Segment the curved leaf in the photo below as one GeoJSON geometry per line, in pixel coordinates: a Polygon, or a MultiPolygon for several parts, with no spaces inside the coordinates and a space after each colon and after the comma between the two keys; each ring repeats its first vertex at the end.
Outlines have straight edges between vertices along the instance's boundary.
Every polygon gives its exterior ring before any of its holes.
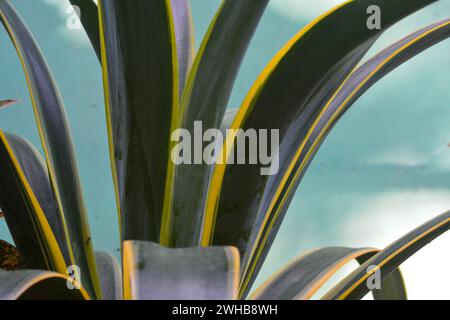
{"type": "MultiPolygon", "coordinates": [[[[61,215],[49,181],[48,172],[45,163],[38,152],[31,143],[16,135],[5,133],[5,138],[13,154],[9,155],[12,161],[17,161],[23,173],[43,212],[57,242],[67,265],[70,265],[70,256],[64,229],[63,218],[61,215]]],[[[22,223],[13,226],[9,225],[11,229],[19,230],[18,234],[22,234],[26,232],[22,223]]],[[[21,211],[12,209],[11,215],[22,215],[21,211]]],[[[26,245],[28,241],[18,241],[26,245]]],[[[13,218],[8,220],[13,220],[13,218]]]]}
{"type": "Polygon", "coordinates": [[[82,269],[83,284],[90,294],[95,297],[94,291],[100,295],[100,289],[97,276],[89,228],[86,215],[86,211],[77,168],[74,150],[66,114],[59,92],[44,58],[32,35],[23,21],[8,0],[0,0],[0,17],[13,42],[22,64],[27,82],[38,128],[46,158],[50,179],[59,208],[64,217],[63,223],[67,232],[66,236],[70,244],[69,249],[72,262],[82,269]]]}
{"type": "Polygon", "coordinates": [[[79,7],[79,11],[75,10],[77,14],[80,14],[79,18],[94,49],[99,60],[101,60],[101,55],[100,38],[99,31],[98,10],[96,5],[93,0],[70,0],[71,5],[79,7]]]}
{"type": "MultiPolygon", "coordinates": [[[[265,10],[268,0],[225,0],[211,23],[197,55],[190,73],[182,96],[181,105],[182,121],[180,126],[188,131],[194,136],[194,121],[201,121],[204,132],[211,128],[219,129],[230,97],[232,88],[248,46],[261,17],[265,10]]],[[[206,164],[195,164],[199,161],[193,161],[193,164],[181,164],[175,167],[175,177],[172,216],[167,219],[166,224],[171,224],[170,245],[175,247],[196,246],[200,243],[202,222],[204,218],[204,208],[209,181],[211,166],[206,164]]],[[[195,149],[190,154],[195,155],[195,149]]]]}
{"type": "Polygon", "coordinates": [[[369,290],[366,282],[375,272],[379,272],[382,279],[390,275],[393,270],[394,270],[406,260],[433,240],[450,229],[450,211],[433,219],[407,234],[395,242],[367,261],[343,280],[322,298],[325,299],[336,299],[340,300],[345,299],[361,299],[369,290]],[[368,272],[368,266],[377,266],[368,272]]]}
{"type": "Polygon", "coordinates": [[[112,255],[108,253],[104,252],[96,252],[96,259],[100,282],[102,289],[102,296],[103,300],[122,300],[122,279],[121,270],[116,258],[112,255]]]}
{"type": "MultiPolygon", "coordinates": [[[[272,238],[268,239],[267,231],[274,230],[270,214],[277,201],[280,187],[284,185],[292,170],[292,162],[295,158],[298,147],[303,141],[327,102],[339,88],[381,33],[397,21],[434,1],[410,1],[406,2],[399,0],[360,0],[346,2],[321,16],[298,33],[276,56],[257,80],[244,101],[232,126],[233,129],[279,130],[280,145],[278,150],[274,150],[279,157],[279,169],[276,174],[269,176],[261,176],[262,165],[217,165],[212,180],[208,198],[202,243],[220,245],[233,244],[238,246],[243,260],[243,276],[241,294],[245,295],[254,279],[263,259],[262,251],[270,245],[272,238]],[[369,30],[366,26],[366,9],[371,5],[378,5],[383,13],[383,28],[379,30],[369,30]]],[[[224,143],[226,156],[233,144],[235,137],[230,135],[224,143]]]]}
{"type": "Polygon", "coordinates": [[[150,242],[134,241],[125,241],[123,245],[124,285],[124,299],[189,300],[211,300],[236,299],[238,291],[239,257],[236,249],[232,247],[221,247],[169,249],[150,242]]]}
{"type": "Polygon", "coordinates": [[[120,1],[103,0],[99,2],[103,74],[112,169],[115,183],[123,239],[159,241],[162,236],[161,222],[171,209],[171,184],[173,165],[168,154],[171,147],[170,134],[177,125],[179,99],[175,35],[169,0],[148,0],[120,1]]]}
{"type": "Polygon", "coordinates": [[[189,0],[171,0],[171,5],[176,37],[179,74],[179,91],[181,95],[184,88],[187,76],[192,65],[194,54],[195,56],[194,39],[194,32],[190,4],[189,0]]]}
{"type": "Polygon", "coordinates": [[[86,291],[82,288],[79,290],[69,290],[67,284],[68,278],[62,274],[38,270],[4,271],[0,270],[0,300],[18,300],[16,299],[27,300],[35,299],[44,300],[90,300],[90,298],[86,291]]]}
{"type": "Polygon", "coordinates": [[[344,112],[350,108],[359,97],[380,79],[400,65],[428,48],[450,36],[450,20],[448,19],[424,28],[408,36],[384,50],[356,70],[352,74],[327,104],[315,121],[313,128],[308,133],[297,151],[296,156],[291,164],[292,170],[285,178],[286,183],[278,186],[277,195],[272,201],[273,207],[268,215],[267,221],[260,242],[256,245],[259,252],[255,270],[258,270],[268,251],[296,189],[319,147],[344,112]]]}
{"type": "Polygon", "coordinates": [[[36,155],[29,145],[15,136],[11,135],[6,136],[0,131],[0,179],[0,205],[5,213],[5,219],[11,234],[24,262],[25,266],[29,268],[50,270],[66,273],[66,262],[64,258],[64,250],[67,258],[66,242],[61,233],[54,234],[52,229],[60,233],[59,213],[55,210],[52,196],[44,170],[36,155]],[[49,211],[44,213],[40,204],[44,204],[49,211]]]}
{"type": "MultiPolygon", "coordinates": [[[[252,295],[251,299],[264,300],[304,300],[309,299],[322,287],[324,283],[334,275],[339,269],[352,260],[356,259],[358,262],[363,263],[379,251],[378,249],[364,248],[358,249],[339,247],[330,247],[316,250],[297,259],[268,280],[252,295]]],[[[398,287],[397,295],[391,295],[391,299],[406,299],[406,292],[404,286],[403,281],[397,282],[396,279],[402,279],[400,271],[396,270],[397,277],[393,283],[382,282],[382,289],[388,289],[398,287]]],[[[381,298],[389,295],[391,291],[384,294],[377,293],[375,298],[381,298]]]]}
{"type": "MultiPolygon", "coordinates": [[[[407,300],[408,298],[406,289],[402,273],[401,273],[399,267],[381,281],[381,285],[382,285],[381,289],[373,289],[372,294],[375,300],[407,300]]],[[[366,258],[363,262],[359,261],[361,264],[367,260],[366,258]]]]}

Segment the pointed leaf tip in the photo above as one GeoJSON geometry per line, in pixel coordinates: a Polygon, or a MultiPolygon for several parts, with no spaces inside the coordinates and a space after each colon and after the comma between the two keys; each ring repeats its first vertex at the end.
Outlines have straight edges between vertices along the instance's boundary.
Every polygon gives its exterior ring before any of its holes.
{"type": "Polygon", "coordinates": [[[20,102],[20,100],[12,99],[8,99],[4,100],[0,100],[0,108],[4,108],[18,103],[20,102]]]}

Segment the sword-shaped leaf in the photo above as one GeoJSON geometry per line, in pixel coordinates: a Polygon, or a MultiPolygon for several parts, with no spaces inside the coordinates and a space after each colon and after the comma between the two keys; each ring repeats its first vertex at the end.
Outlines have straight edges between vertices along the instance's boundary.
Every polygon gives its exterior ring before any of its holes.
{"type": "MultiPolygon", "coordinates": [[[[181,127],[189,131],[192,137],[196,137],[199,133],[194,133],[194,122],[200,120],[204,131],[213,128],[219,129],[231,94],[232,88],[242,61],[258,23],[266,8],[269,0],[225,0],[211,23],[197,55],[182,95],[181,110],[182,118],[181,127]]],[[[175,173],[173,209],[172,214],[164,223],[171,226],[170,235],[165,236],[171,246],[196,246],[200,243],[202,222],[204,218],[204,208],[210,177],[211,166],[202,162],[203,148],[199,151],[195,149],[190,152],[194,157],[193,164],[181,164],[176,166],[175,173]]]]}
{"type": "Polygon", "coordinates": [[[236,299],[238,291],[239,257],[237,250],[232,247],[183,248],[169,249],[150,242],[136,241],[125,241],[123,245],[124,287],[124,299],[191,300],[211,300],[236,299]]]}
{"type": "Polygon", "coordinates": [[[384,50],[368,61],[354,72],[326,105],[298,149],[296,155],[291,164],[292,170],[285,177],[285,183],[278,186],[276,196],[272,201],[272,206],[260,241],[257,245],[258,253],[254,262],[256,266],[254,270],[258,270],[266,255],[288,208],[291,198],[319,147],[339,119],[354,103],[358,98],[380,79],[400,65],[430,47],[450,36],[450,20],[448,19],[424,28],[408,36],[384,50]]]}
{"type": "Polygon", "coordinates": [[[175,33],[169,0],[148,0],[121,1],[101,0],[99,3],[103,74],[112,168],[115,184],[123,239],[146,240],[159,242],[161,232],[161,222],[171,209],[171,186],[173,164],[169,156],[171,148],[170,134],[178,124],[179,109],[178,74],[175,33]]]}
{"type": "MultiPolygon", "coordinates": [[[[280,187],[284,185],[293,168],[293,163],[298,149],[327,103],[349,75],[381,33],[394,23],[434,1],[368,0],[359,0],[346,2],[321,16],[302,30],[277,54],[257,80],[244,101],[232,126],[233,129],[254,129],[279,130],[280,144],[278,150],[271,150],[278,156],[279,166],[275,174],[263,176],[261,169],[268,167],[261,164],[255,165],[217,165],[212,180],[208,198],[202,243],[221,245],[232,244],[238,246],[243,260],[243,276],[241,294],[245,295],[256,275],[263,257],[261,253],[271,242],[272,238],[268,239],[268,231],[274,230],[273,225],[277,220],[270,219],[270,213],[277,202],[280,187]],[[372,5],[379,6],[383,15],[383,25],[381,30],[367,28],[367,8],[372,5]]],[[[231,134],[223,145],[233,146],[235,137],[231,134]]]]}
{"type": "MultiPolygon", "coordinates": [[[[48,172],[45,162],[33,145],[24,139],[16,135],[4,133],[5,137],[11,149],[12,155],[8,155],[11,159],[15,159],[18,163],[23,173],[25,178],[39,203],[40,206],[55,237],[67,265],[70,265],[70,255],[63,223],[64,218],[61,215],[49,181],[48,172]]],[[[24,232],[23,225],[20,223],[12,227],[19,230],[19,234],[24,232]]],[[[21,215],[21,211],[12,210],[11,216],[21,215]]]]}
{"type": "Polygon", "coordinates": [[[324,299],[337,300],[350,299],[361,299],[369,290],[366,281],[377,272],[382,280],[386,277],[406,260],[425,246],[448,230],[450,227],[450,212],[446,212],[433,219],[407,234],[368,260],[344,279],[322,298],[324,299]]]}
{"type": "MultiPolygon", "coordinates": [[[[267,281],[252,295],[251,299],[260,300],[303,300],[310,299],[325,283],[329,279],[339,270],[350,261],[355,260],[362,264],[379,251],[378,249],[364,248],[358,249],[339,247],[330,247],[316,250],[297,259],[281,270],[267,281]]],[[[400,271],[396,270],[391,274],[397,276],[384,279],[381,291],[386,290],[386,292],[379,292],[375,293],[375,299],[387,297],[398,300],[406,300],[406,292],[400,271]],[[399,288],[392,292],[391,288],[399,288]]]]}
{"type": "Polygon", "coordinates": [[[46,173],[35,152],[31,147],[18,137],[4,134],[0,130],[0,181],[0,205],[5,213],[5,220],[16,245],[27,268],[50,270],[65,273],[66,269],[66,262],[63,256],[68,257],[68,253],[64,236],[60,227],[59,213],[54,206],[52,194],[46,173]],[[44,212],[43,207],[49,210],[44,212]]]}
{"type": "Polygon", "coordinates": [[[186,79],[192,64],[195,53],[194,32],[190,4],[189,0],[171,0],[171,5],[175,30],[177,50],[179,74],[179,91],[181,96],[185,85],[186,79]]]}
{"type": "Polygon", "coordinates": [[[78,290],[70,290],[67,285],[68,281],[71,281],[67,277],[61,274],[52,272],[37,270],[28,270],[12,271],[8,272],[0,270],[0,300],[29,300],[33,299],[46,300],[91,300],[88,294],[82,287],[78,290]]]}
{"type": "MultiPolygon", "coordinates": [[[[187,74],[192,64],[194,53],[194,39],[192,19],[189,0],[171,0],[177,47],[179,72],[179,82],[180,96],[183,89],[187,74]]],[[[101,52],[100,35],[98,15],[98,6],[91,0],[70,0],[71,4],[78,7],[81,18],[80,20],[88,36],[100,62],[101,62],[101,52]]]]}
{"type": "Polygon", "coordinates": [[[72,140],[66,114],[61,97],[54,81],[53,76],[40,50],[31,33],[16,11],[8,0],[0,0],[0,18],[14,44],[24,70],[28,86],[38,128],[46,158],[50,179],[59,208],[64,217],[66,236],[70,243],[71,259],[82,271],[83,284],[88,292],[93,296],[99,295],[101,291],[98,281],[92,244],[83,196],[80,183],[72,140]]]}

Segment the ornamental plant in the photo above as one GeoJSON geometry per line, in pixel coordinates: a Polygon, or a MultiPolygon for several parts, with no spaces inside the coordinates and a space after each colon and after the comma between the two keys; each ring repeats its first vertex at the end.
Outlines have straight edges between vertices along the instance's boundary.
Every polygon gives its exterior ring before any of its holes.
{"type": "MultiPolygon", "coordinates": [[[[44,159],[28,141],[12,133],[0,132],[0,206],[17,250],[3,241],[0,245],[0,295],[4,299],[309,299],[344,264],[354,259],[362,264],[325,295],[323,299],[360,299],[371,290],[376,299],[406,299],[406,292],[399,265],[429,242],[449,229],[450,212],[440,215],[404,236],[385,249],[332,247],[317,250],[297,258],[249,296],[250,290],[272,244],[295,191],[319,147],[338,120],[366,90],[396,67],[450,35],[450,20],[437,22],[401,39],[362,64],[362,59],[380,35],[393,24],[437,0],[360,0],[348,1],[317,18],[287,42],[261,73],[237,110],[226,111],[233,85],[250,41],[269,0],[223,0],[197,52],[192,41],[193,27],[188,0],[98,0],[70,0],[71,4],[79,8],[81,22],[92,44],[102,68],[107,128],[121,242],[121,265],[112,254],[94,251],[69,125],[62,98],[44,56],[26,24],[8,0],[0,0],[0,18],[13,43],[25,74],[44,153],[44,159]],[[260,175],[262,164],[215,163],[211,164],[176,164],[170,156],[175,143],[171,137],[174,130],[182,128],[193,134],[195,121],[200,121],[205,129],[236,129],[279,130],[278,171],[271,175],[260,175]],[[383,19],[379,27],[370,28],[367,12],[368,7],[379,9],[383,19]],[[381,277],[381,288],[371,288],[366,283],[375,273],[381,277]]],[[[229,133],[222,144],[232,150],[237,137],[229,133]]],[[[0,101],[1,108],[17,101],[11,99],[0,101]]],[[[223,158],[231,155],[219,148],[223,158]]]]}

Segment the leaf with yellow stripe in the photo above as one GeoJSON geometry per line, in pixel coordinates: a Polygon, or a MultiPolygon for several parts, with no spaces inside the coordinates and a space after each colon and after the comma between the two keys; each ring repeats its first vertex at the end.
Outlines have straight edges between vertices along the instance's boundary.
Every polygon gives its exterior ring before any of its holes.
{"type": "Polygon", "coordinates": [[[393,243],[360,266],[326,294],[323,299],[337,300],[350,299],[361,299],[369,290],[367,284],[367,280],[377,271],[382,279],[389,276],[393,270],[394,270],[410,257],[432,241],[450,229],[450,212],[446,212],[429,221],[416,229],[412,231],[393,243]]]}
{"type": "MultiPolygon", "coordinates": [[[[193,27],[190,4],[189,0],[171,0],[171,6],[173,14],[173,18],[176,38],[178,56],[179,76],[179,82],[180,96],[184,86],[185,80],[192,63],[195,52],[194,45],[194,34],[193,27]]],[[[100,25],[99,27],[98,6],[91,0],[70,0],[71,5],[79,7],[81,22],[101,63],[100,25]]]]}
{"type": "Polygon", "coordinates": [[[420,53],[450,36],[450,20],[448,19],[433,24],[415,32],[382,51],[356,70],[352,74],[328,103],[316,120],[303,142],[297,150],[297,154],[292,163],[292,169],[286,177],[286,183],[278,186],[279,191],[276,198],[272,200],[273,206],[267,219],[261,240],[257,245],[259,253],[255,255],[255,259],[252,263],[256,265],[255,270],[259,268],[270,247],[272,240],[276,235],[277,231],[297,187],[319,147],[339,119],[353,104],[358,98],[380,79],[400,65],[420,53]]]}
{"type": "MultiPolygon", "coordinates": [[[[181,113],[182,117],[180,127],[189,132],[193,138],[200,134],[194,131],[194,125],[195,121],[201,121],[203,132],[212,128],[219,129],[224,115],[239,68],[258,24],[268,4],[268,0],[224,0],[210,25],[197,54],[184,89],[181,102],[181,113]]],[[[203,149],[197,150],[192,142],[192,162],[176,165],[172,214],[165,223],[171,225],[169,245],[176,247],[196,246],[200,243],[206,198],[209,185],[211,166],[203,162],[203,149]]]]}
{"type": "Polygon", "coordinates": [[[119,1],[101,0],[99,4],[103,76],[112,168],[116,186],[117,202],[120,212],[121,233],[123,239],[145,240],[159,242],[167,233],[165,221],[171,209],[173,163],[170,159],[169,154],[171,147],[170,134],[178,124],[179,85],[175,32],[169,0],[153,0],[119,1]]]}
{"type": "Polygon", "coordinates": [[[64,217],[63,222],[67,240],[71,245],[69,249],[72,262],[80,267],[84,286],[91,296],[101,297],[101,293],[97,275],[95,261],[85,205],[80,182],[71,135],[64,106],[51,72],[40,50],[31,33],[19,15],[8,0],[0,0],[0,18],[8,33],[14,45],[23,67],[30,94],[36,121],[46,159],[50,180],[60,211],[64,217]]]}
{"type": "Polygon", "coordinates": [[[171,0],[171,5],[173,17],[176,39],[179,74],[179,86],[180,98],[184,88],[186,80],[192,65],[195,54],[194,32],[191,11],[190,0],[171,0]]]}
{"type": "Polygon", "coordinates": [[[69,261],[67,245],[61,225],[61,217],[57,209],[43,163],[41,163],[36,151],[28,143],[16,136],[0,132],[0,183],[0,205],[5,214],[5,220],[26,268],[41,269],[66,273],[66,265],[69,261]]]}
{"type": "MultiPolygon", "coordinates": [[[[338,271],[350,261],[355,260],[362,264],[374,255],[380,251],[378,249],[364,248],[359,249],[340,247],[330,247],[313,251],[298,258],[269,279],[260,287],[256,290],[250,299],[259,300],[305,300],[309,299],[338,271]]],[[[381,292],[374,292],[375,299],[383,299],[406,300],[406,289],[404,285],[402,276],[399,270],[395,270],[391,275],[382,282],[382,287],[381,292]]]]}
{"type": "MultiPolygon", "coordinates": [[[[405,2],[400,0],[360,0],[348,1],[324,14],[303,29],[276,55],[256,81],[244,101],[232,125],[232,129],[279,130],[280,144],[279,150],[273,150],[279,154],[279,166],[276,174],[268,176],[261,176],[262,164],[254,165],[216,165],[208,195],[202,244],[235,245],[239,248],[242,258],[243,277],[240,295],[245,296],[259,269],[265,253],[273,240],[274,234],[267,231],[277,230],[281,220],[270,220],[271,213],[281,194],[281,189],[286,183],[293,169],[297,152],[326,104],[350,74],[382,32],[397,21],[435,1],[421,1],[417,0],[405,2]],[[383,13],[383,25],[381,30],[369,30],[366,25],[367,16],[365,13],[369,5],[378,5],[383,13]]],[[[236,138],[232,134],[225,140],[225,159],[236,138]]]]}

